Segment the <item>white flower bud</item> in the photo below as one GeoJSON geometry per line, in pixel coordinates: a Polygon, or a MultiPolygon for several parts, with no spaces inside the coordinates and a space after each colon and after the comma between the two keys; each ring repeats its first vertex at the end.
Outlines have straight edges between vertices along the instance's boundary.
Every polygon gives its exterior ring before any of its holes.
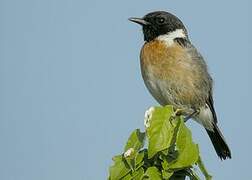
{"type": "Polygon", "coordinates": [[[154,107],[150,107],[145,113],[144,124],[145,128],[151,127],[150,126],[150,120],[152,116],[152,114],[155,108],[154,107]]]}
{"type": "Polygon", "coordinates": [[[134,153],[134,148],[129,148],[124,154],[125,159],[126,158],[130,156],[131,156],[132,153],[134,153]]]}

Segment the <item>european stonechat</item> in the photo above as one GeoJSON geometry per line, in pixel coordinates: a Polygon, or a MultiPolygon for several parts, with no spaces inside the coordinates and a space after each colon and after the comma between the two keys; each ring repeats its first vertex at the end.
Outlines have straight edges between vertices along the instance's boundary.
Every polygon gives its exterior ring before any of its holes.
{"type": "Polygon", "coordinates": [[[204,126],[212,142],[218,156],[222,159],[231,158],[231,152],[220,130],[217,125],[217,119],[212,96],[212,87],[213,81],[208,71],[206,63],[201,55],[189,40],[188,32],[180,19],[179,19],[173,14],[163,11],[156,11],[148,14],[141,18],[130,18],[129,20],[142,26],[145,42],[141,50],[140,56],[141,66],[141,72],[146,86],[154,98],[162,105],[173,105],[175,109],[180,109],[187,118],[192,118],[202,125],[204,126]]]}

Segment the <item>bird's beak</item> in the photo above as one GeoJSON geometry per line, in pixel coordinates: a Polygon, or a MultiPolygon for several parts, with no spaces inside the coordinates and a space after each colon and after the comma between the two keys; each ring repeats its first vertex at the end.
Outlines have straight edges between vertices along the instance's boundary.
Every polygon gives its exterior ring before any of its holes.
{"type": "Polygon", "coordinates": [[[128,19],[130,20],[128,21],[131,21],[138,24],[143,25],[149,25],[150,23],[145,20],[141,18],[137,18],[133,17],[128,19]]]}

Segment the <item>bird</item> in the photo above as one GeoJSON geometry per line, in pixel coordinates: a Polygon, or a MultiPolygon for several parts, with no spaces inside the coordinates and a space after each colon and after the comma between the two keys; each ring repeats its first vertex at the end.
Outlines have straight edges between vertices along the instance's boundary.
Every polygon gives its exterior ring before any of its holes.
{"type": "Polygon", "coordinates": [[[222,133],[217,124],[217,115],[214,107],[213,94],[213,80],[210,74],[206,63],[203,57],[193,44],[191,42],[189,38],[188,32],[182,21],[177,16],[165,11],[155,11],[147,14],[141,18],[131,17],[129,20],[142,26],[142,29],[144,37],[144,44],[141,49],[140,54],[140,64],[142,77],[147,88],[151,94],[161,106],[172,105],[176,110],[181,110],[182,114],[188,119],[192,118],[203,126],[209,136],[215,150],[220,160],[231,159],[231,152],[222,133]]]}

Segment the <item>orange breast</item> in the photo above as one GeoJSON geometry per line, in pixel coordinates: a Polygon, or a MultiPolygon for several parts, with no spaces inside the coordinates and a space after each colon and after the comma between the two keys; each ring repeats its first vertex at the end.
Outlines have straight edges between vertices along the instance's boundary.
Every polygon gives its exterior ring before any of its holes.
{"type": "Polygon", "coordinates": [[[158,78],[162,79],[166,79],[173,76],[177,73],[177,79],[180,75],[182,77],[186,74],[190,73],[191,69],[190,68],[190,62],[191,64],[190,58],[186,52],[179,44],[175,43],[171,46],[168,47],[165,43],[161,41],[155,40],[144,45],[141,52],[141,65],[144,67],[151,69],[152,73],[158,78]]]}
{"type": "Polygon", "coordinates": [[[154,97],[156,96],[159,101],[162,101],[157,93],[161,93],[164,95],[162,97],[166,99],[166,104],[174,104],[170,101],[178,101],[179,104],[195,104],[195,102],[199,100],[198,98],[201,90],[198,88],[202,78],[198,72],[194,65],[195,63],[191,57],[183,47],[176,43],[168,47],[163,41],[154,40],[145,44],[141,51],[141,64],[142,74],[146,84],[148,88],[151,92],[154,97]],[[164,94],[165,90],[171,97],[169,97],[164,94]],[[158,88],[161,92],[156,92],[158,88]]]}

